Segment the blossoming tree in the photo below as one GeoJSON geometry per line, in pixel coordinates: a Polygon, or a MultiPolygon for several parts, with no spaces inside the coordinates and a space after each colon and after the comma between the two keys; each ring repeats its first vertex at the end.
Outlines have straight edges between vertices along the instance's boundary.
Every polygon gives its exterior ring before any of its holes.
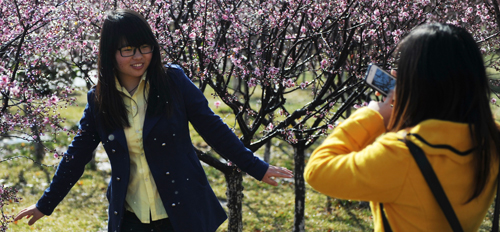
{"type": "MultiPolygon", "coordinates": [[[[305,231],[304,213],[305,187],[303,176],[305,150],[335,127],[339,120],[348,116],[352,107],[357,108],[375,96],[361,81],[368,63],[375,62],[387,69],[394,67],[396,60],[395,48],[400,39],[415,26],[431,21],[445,22],[466,27],[474,36],[486,56],[499,50],[500,15],[497,0],[462,1],[454,0],[435,1],[425,0],[416,1],[318,0],[203,0],[197,1],[167,0],[39,1],[0,0],[0,25],[3,30],[0,36],[0,92],[2,96],[0,139],[14,137],[43,145],[43,135],[65,133],[70,137],[73,133],[60,125],[64,120],[56,111],[75,102],[69,95],[73,90],[70,85],[74,77],[78,76],[86,79],[90,88],[92,72],[96,67],[99,28],[106,10],[118,8],[129,8],[140,12],[146,17],[160,43],[165,62],[179,63],[202,91],[212,89],[222,102],[231,108],[236,120],[234,126],[242,141],[251,151],[256,151],[273,138],[282,139],[294,147],[295,174],[294,181],[296,194],[294,231],[305,231]],[[298,107],[287,103],[298,97],[308,101],[298,107]]],[[[200,159],[224,173],[228,185],[229,231],[242,231],[242,175],[233,165],[221,162],[210,154],[198,151],[200,159]]],[[[497,70],[500,66],[498,60],[490,59],[488,65],[497,70]]]]}

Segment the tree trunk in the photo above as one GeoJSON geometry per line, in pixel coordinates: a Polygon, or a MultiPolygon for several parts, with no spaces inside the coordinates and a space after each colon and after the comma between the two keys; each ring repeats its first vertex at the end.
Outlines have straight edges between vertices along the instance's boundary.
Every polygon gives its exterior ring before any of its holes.
{"type": "Polygon", "coordinates": [[[270,163],[271,153],[271,145],[272,139],[268,141],[265,146],[264,157],[263,157],[265,162],[268,163],[270,163]]]}
{"type": "Polygon", "coordinates": [[[332,213],[333,211],[333,199],[331,197],[327,196],[327,200],[325,210],[328,213],[332,213]]]}
{"type": "Polygon", "coordinates": [[[42,163],[45,153],[44,148],[41,141],[38,129],[38,127],[36,124],[31,127],[32,134],[38,136],[33,140],[35,140],[33,144],[34,148],[34,158],[38,163],[42,163]]]}
{"type": "MultiPolygon", "coordinates": [[[[270,163],[271,153],[271,147],[272,139],[270,139],[265,145],[264,157],[263,157],[265,162],[270,163]]],[[[269,122],[272,123],[273,123],[273,114],[270,114],[269,118],[269,122]]]]}
{"type": "Polygon", "coordinates": [[[305,163],[304,158],[305,160],[305,145],[301,143],[294,147],[294,158],[295,168],[294,172],[295,188],[295,206],[294,221],[294,225],[293,232],[305,232],[305,217],[304,219],[305,213],[305,193],[306,195],[305,188],[304,173],[305,163]]]}
{"type": "Polygon", "coordinates": [[[92,158],[90,162],[87,165],[88,168],[95,171],[96,169],[97,171],[96,155],[96,153],[97,149],[95,149],[92,154],[92,158]]]}
{"type": "Polygon", "coordinates": [[[42,162],[45,154],[44,148],[40,139],[38,138],[34,140],[37,141],[34,144],[34,150],[35,160],[39,162],[40,163],[42,162]]]}
{"type": "Polygon", "coordinates": [[[244,189],[242,185],[242,173],[234,169],[229,174],[225,174],[227,186],[226,197],[227,195],[228,219],[228,232],[241,232],[243,227],[242,218],[242,207],[243,195],[242,191],[244,189]]]}

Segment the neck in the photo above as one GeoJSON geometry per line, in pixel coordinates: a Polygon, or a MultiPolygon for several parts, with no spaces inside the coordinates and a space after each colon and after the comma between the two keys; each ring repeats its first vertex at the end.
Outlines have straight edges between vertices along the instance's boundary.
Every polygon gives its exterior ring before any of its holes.
{"type": "Polygon", "coordinates": [[[141,80],[140,78],[124,78],[118,77],[119,80],[121,85],[131,94],[136,91],[137,88],[141,80]]]}

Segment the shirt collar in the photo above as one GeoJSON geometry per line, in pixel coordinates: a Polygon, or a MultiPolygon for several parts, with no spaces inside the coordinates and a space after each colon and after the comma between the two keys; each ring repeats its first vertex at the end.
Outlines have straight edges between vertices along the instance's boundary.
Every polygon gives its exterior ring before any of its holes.
{"type": "MultiPolygon", "coordinates": [[[[115,85],[117,90],[125,94],[130,96],[130,95],[126,89],[126,88],[121,85],[119,81],[119,80],[115,74],[115,85]]],[[[141,79],[137,87],[138,88],[140,88],[142,81],[143,83],[146,79],[147,71],[145,71],[143,75],[142,74],[141,79]]]]}

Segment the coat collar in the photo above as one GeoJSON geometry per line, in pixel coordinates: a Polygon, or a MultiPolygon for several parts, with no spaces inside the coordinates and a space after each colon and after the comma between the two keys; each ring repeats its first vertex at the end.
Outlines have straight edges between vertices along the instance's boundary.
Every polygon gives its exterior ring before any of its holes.
{"type": "Polygon", "coordinates": [[[407,132],[410,134],[415,134],[418,136],[410,136],[410,139],[420,147],[422,148],[426,155],[445,155],[456,162],[462,163],[469,162],[472,156],[463,154],[464,152],[469,154],[473,146],[470,135],[469,125],[465,123],[461,123],[432,119],[421,122],[407,132]],[[452,150],[446,147],[452,147],[452,150]]]}
{"type": "Polygon", "coordinates": [[[146,114],[143,127],[143,139],[147,138],[147,137],[161,117],[162,116],[155,116],[150,114],[146,112],[146,114]]]}

